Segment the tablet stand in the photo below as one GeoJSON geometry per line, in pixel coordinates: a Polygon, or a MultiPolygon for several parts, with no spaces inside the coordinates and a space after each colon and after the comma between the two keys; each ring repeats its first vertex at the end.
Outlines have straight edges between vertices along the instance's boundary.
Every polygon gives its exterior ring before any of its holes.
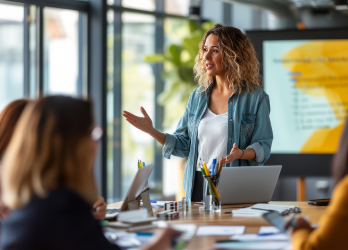
{"type": "Polygon", "coordinates": [[[139,209],[140,204],[140,200],[144,201],[143,202],[143,207],[147,208],[148,213],[148,217],[153,217],[154,215],[151,204],[149,194],[149,189],[145,189],[136,199],[136,200],[129,202],[128,201],[128,206],[129,210],[134,210],[139,209]]]}

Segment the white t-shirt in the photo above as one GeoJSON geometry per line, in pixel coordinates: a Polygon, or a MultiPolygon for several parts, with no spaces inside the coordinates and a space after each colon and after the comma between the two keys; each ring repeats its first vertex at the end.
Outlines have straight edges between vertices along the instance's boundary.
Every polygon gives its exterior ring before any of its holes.
{"type": "Polygon", "coordinates": [[[228,138],[228,113],[217,115],[211,111],[207,107],[206,111],[201,120],[198,127],[198,155],[196,171],[200,171],[204,160],[206,163],[209,170],[211,169],[212,162],[214,158],[218,160],[221,158],[226,157],[227,144],[228,138]]]}

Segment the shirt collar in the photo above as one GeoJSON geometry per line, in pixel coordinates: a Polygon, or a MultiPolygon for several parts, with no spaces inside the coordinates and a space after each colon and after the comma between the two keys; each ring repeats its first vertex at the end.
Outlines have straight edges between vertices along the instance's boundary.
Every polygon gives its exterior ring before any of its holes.
{"type": "Polygon", "coordinates": [[[214,85],[214,82],[213,84],[210,80],[209,85],[205,92],[207,96],[210,95],[211,92],[214,85]]]}

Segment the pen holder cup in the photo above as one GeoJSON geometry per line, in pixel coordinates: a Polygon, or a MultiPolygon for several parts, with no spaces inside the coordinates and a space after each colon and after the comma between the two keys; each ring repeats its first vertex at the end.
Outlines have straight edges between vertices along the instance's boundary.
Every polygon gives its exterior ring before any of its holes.
{"type": "Polygon", "coordinates": [[[219,192],[219,180],[220,176],[218,175],[214,175],[216,176],[202,176],[204,177],[203,190],[203,194],[204,210],[208,212],[220,212],[221,210],[221,202],[219,192]]]}

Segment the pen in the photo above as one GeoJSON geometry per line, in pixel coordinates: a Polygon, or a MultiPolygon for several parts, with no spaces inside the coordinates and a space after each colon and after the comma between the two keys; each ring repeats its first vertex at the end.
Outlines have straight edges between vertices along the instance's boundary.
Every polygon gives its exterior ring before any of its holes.
{"type": "Polygon", "coordinates": [[[157,203],[157,201],[155,200],[151,200],[150,198],[150,202],[153,203],[157,203]]]}
{"type": "Polygon", "coordinates": [[[271,233],[259,233],[256,235],[261,236],[267,236],[274,235],[277,233],[273,233],[269,232],[271,233]]]}
{"type": "Polygon", "coordinates": [[[152,232],[136,232],[136,235],[139,236],[152,236],[155,234],[152,232]]]}
{"type": "Polygon", "coordinates": [[[144,167],[142,166],[142,162],[140,160],[140,168],[144,167]]]}
{"type": "Polygon", "coordinates": [[[140,163],[138,159],[138,170],[140,167],[140,163]]]}
{"type": "Polygon", "coordinates": [[[251,207],[251,209],[260,210],[271,212],[279,212],[276,210],[267,209],[259,208],[251,207]]]}
{"type": "Polygon", "coordinates": [[[145,167],[145,163],[143,161],[142,165],[143,163],[143,167],[145,167]]]}

